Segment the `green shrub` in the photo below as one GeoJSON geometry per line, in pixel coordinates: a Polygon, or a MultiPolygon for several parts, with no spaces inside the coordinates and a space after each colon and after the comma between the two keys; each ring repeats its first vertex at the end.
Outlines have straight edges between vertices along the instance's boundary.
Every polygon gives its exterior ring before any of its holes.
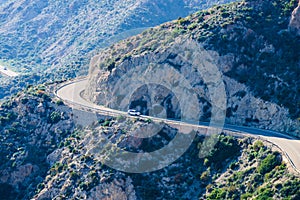
{"type": "Polygon", "coordinates": [[[22,98],[21,101],[22,104],[26,104],[28,102],[28,98],[22,98]]]}
{"type": "Polygon", "coordinates": [[[275,169],[273,168],[281,163],[277,157],[277,155],[275,154],[269,154],[268,156],[261,161],[257,169],[258,172],[263,175],[269,172],[273,169],[275,169]]]}
{"type": "Polygon", "coordinates": [[[58,100],[57,102],[56,100],[56,104],[59,106],[64,105],[64,102],[62,100],[58,100]]]}
{"type": "Polygon", "coordinates": [[[239,165],[235,162],[232,162],[229,166],[229,168],[233,170],[237,168],[238,166],[239,165]]]}
{"type": "Polygon", "coordinates": [[[105,120],[102,125],[103,126],[110,126],[110,121],[109,120],[105,120]]]}
{"type": "Polygon", "coordinates": [[[197,23],[193,23],[189,25],[188,28],[189,30],[193,30],[194,29],[198,26],[197,23]]]}
{"type": "Polygon", "coordinates": [[[201,174],[200,179],[201,181],[205,182],[209,181],[210,177],[210,172],[209,171],[205,171],[201,174]]]}
{"type": "Polygon", "coordinates": [[[244,193],[246,194],[242,194],[240,198],[242,200],[246,200],[252,197],[253,195],[250,193],[244,193]]]}
{"type": "Polygon", "coordinates": [[[259,140],[257,141],[253,144],[253,147],[254,151],[258,151],[264,146],[262,141],[259,140]]]}
{"type": "Polygon", "coordinates": [[[229,136],[222,135],[218,136],[218,140],[219,140],[214,147],[214,148],[210,153],[208,157],[207,157],[211,164],[212,162],[214,167],[215,166],[216,169],[219,170],[223,167],[225,163],[224,161],[229,158],[231,158],[237,156],[240,152],[240,147],[237,140],[234,137],[230,136],[229,136]]]}
{"type": "Polygon", "coordinates": [[[80,182],[80,186],[79,184],[80,189],[86,191],[89,187],[88,183],[86,182],[82,182],[81,184],[80,182]]]}
{"type": "Polygon", "coordinates": [[[258,200],[270,200],[274,199],[272,198],[274,194],[274,192],[269,188],[263,188],[259,190],[259,193],[257,197],[255,198],[258,200]]]}
{"type": "Polygon", "coordinates": [[[17,117],[17,115],[13,112],[9,112],[7,115],[7,117],[8,121],[12,121],[16,119],[17,117]]]}
{"type": "Polygon", "coordinates": [[[5,115],[7,116],[0,116],[0,125],[5,125],[3,124],[9,123],[13,121],[17,118],[17,114],[16,114],[13,112],[9,112],[5,115]]]}
{"type": "Polygon", "coordinates": [[[203,162],[204,166],[208,167],[210,164],[210,162],[208,158],[205,158],[203,162]]]}
{"type": "Polygon", "coordinates": [[[179,17],[177,23],[178,21],[178,24],[183,26],[189,23],[190,23],[188,19],[187,18],[183,18],[179,17]]]}
{"type": "Polygon", "coordinates": [[[43,183],[39,183],[37,186],[37,191],[39,192],[45,188],[45,184],[43,183]]]}
{"type": "Polygon", "coordinates": [[[226,191],[223,189],[222,189],[217,188],[213,190],[207,197],[208,200],[219,199],[225,199],[226,195],[226,191]]]}
{"type": "Polygon", "coordinates": [[[58,123],[61,119],[61,114],[59,112],[56,111],[52,112],[49,116],[48,121],[52,124],[58,123]]]}
{"type": "Polygon", "coordinates": [[[120,116],[117,116],[116,120],[120,123],[125,121],[127,119],[122,115],[118,115],[120,116]]]}
{"type": "Polygon", "coordinates": [[[75,181],[80,177],[77,173],[73,171],[73,172],[70,173],[70,178],[75,181]]]}

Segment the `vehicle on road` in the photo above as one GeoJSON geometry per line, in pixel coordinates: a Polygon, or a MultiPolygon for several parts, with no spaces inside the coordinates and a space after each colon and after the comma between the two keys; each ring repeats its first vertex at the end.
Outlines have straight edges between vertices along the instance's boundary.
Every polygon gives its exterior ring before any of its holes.
{"type": "Polygon", "coordinates": [[[133,116],[139,116],[142,114],[134,109],[130,109],[126,112],[130,115],[133,116]]]}

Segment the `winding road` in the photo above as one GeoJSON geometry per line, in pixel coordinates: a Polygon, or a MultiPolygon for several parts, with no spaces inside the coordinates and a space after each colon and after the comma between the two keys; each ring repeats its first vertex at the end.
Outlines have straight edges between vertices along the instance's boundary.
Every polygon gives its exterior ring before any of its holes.
{"type": "MultiPolygon", "coordinates": [[[[282,150],[288,159],[291,165],[298,174],[300,174],[300,140],[296,138],[274,131],[241,126],[237,126],[225,124],[223,130],[232,132],[236,134],[244,135],[248,135],[254,137],[258,137],[271,143],[275,146],[282,150]]],[[[85,88],[87,83],[87,78],[82,78],[65,83],[61,85],[56,89],[55,94],[66,103],[75,106],[79,109],[88,109],[97,113],[105,115],[112,116],[127,115],[127,113],[122,111],[116,110],[111,109],[103,106],[97,105],[84,99],[81,95],[85,88]]],[[[155,121],[163,121],[168,124],[178,124],[178,121],[153,117],[145,116],[155,121]]],[[[209,128],[207,123],[194,124],[190,124],[180,122],[181,124],[185,124],[187,126],[196,126],[200,128],[209,128]]]]}
{"type": "Polygon", "coordinates": [[[7,76],[12,77],[18,76],[19,74],[5,67],[0,65],[0,73],[7,76]]]}

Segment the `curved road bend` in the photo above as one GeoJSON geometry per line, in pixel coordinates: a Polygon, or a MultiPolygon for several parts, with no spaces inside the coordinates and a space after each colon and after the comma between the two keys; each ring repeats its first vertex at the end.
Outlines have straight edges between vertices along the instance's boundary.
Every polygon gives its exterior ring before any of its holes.
{"type": "Polygon", "coordinates": [[[12,77],[18,76],[19,74],[5,67],[0,65],[0,73],[7,76],[12,77]]]}
{"type": "MultiPolygon", "coordinates": [[[[268,141],[276,145],[284,151],[288,156],[293,167],[297,169],[296,170],[300,175],[300,140],[284,134],[275,131],[259,129],[255,128],[240,126],[229,125],[225,124],[224,126],[224,130],[236,132],[245,135],[249,135],[259,137],[268,141]]],[[[58,88],[55,92],[57,96],[68,103],[79,106],[79,107],[88,108],[100,114],[115,116],[127,114],[126,112],[115,110],[94,104],[82,98],[81,93],[84,90],[87,83],[87,79],[83,79],[77,80],[67,83],[58,88]]],[[[150,118],[156,121],[164,121],[168,123],[178,123],[178,121],[170,120],[166,120],[147,116],[147,118],[150,118]]],[[[196,125],[200,128],[207,128],[209,124],[205,123],[201,123],[200,125],[196,125]]],[[[196,124],[188,124],[194,126],[196,124]]]]}

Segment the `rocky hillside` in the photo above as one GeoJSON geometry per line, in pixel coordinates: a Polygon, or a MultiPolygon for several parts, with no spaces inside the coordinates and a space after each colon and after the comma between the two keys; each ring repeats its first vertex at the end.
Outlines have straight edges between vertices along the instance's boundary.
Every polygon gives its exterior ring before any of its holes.
{"type": "Polygon", "coordinates": [[[15,78],[13,80],[0,77],[0,98],[13,94],[19,91],[27,85],[34,83],[42,83],[52,80],[63,80],[66,78],[73,78],[79,75],[86,74],[88,68],[88,64],[92,55],[100,49],[120,40],[139,33],[146,27],[154,26],[164,22],[186,16],[192,12],[209,7],[216,4],[229,2],[231,0],[207,0],[203,1],[193,0],[176,1],[170,0],[166,1],[156,0],[133,0],[125,1],[119,0],[101,1],[97,0],[71,1],[63,1],[59,2],[52,0],[10,0],[0,7],[0,65],[6,65],[19,72],[31,74],[15,78]]]}
{"type": "Polygon", "coordinates": [[[289,26],[289,29],[292,31],[296,33],[296,35],[300,36],[300,0],[298,6],[294,11],[293,11],[289,26]]]}
{"type": "Polygon", "coordinates": [[[0,0],[0,5],[6,3],[8,1],[6,0],[0,0]]]}
{"type": "MultiPolygon", "coordinates": [[[[99,1],[95,0],[89,1],[69,1],[59,2],[51,0],[27,0],[17,1],[11,0],[0,8],[0,33],[1,39],[0,46],[1,50],[0,54],[0,58],[8,62],[19,71],[42,71],[50,66],[62,65],[68,63],[73,60],[78,61],[82,59],[89,60],[85,57],[92,51],[97,50],[105,45],[110,37],[122,32],[143,27],[154,26],[181,16],[185,16],[194,11],[205,8],[219,2],[223,3],[229,1],[200,1],[188,0],[175,2],[171,1],[150,1],[132,0],[124,2],[119,0],[105,1],[99,1]]],[[[120,34],[119,38],[124,38],[120,34]]]]}
{"type": "Polygon", "coordinates": [[[223,199],[272,198],[280,199],[285,198],[298,199],[299,194],[300,179],[288,173],[287,168],[278,152],[273,152],[260,141],[255,142],[250,139],[237,139],[230,136],[220,135],[214,150],[206,158],[199,158],[198,154],[204,138],[201,134],[197,136],[194,142],[187,152],[175,162],[164,168],[154,172],[138,174],[133,174],[117,171],[105,165],[105,161],[114,150],[109,151],[100,148],[111,142],[119,147],[135,152],[147,152],[160,148],[173,138],[177,130],[166,126],[154,137],[150,139],[130,139],[129,133],[144,126],[149,126],[153,122],[133,121],[119,117],[118,119],[103,120],[82,132],[78,132],[64,141],[63,147],[50,154],[51,162],[55,163],[49,171],[44,181],[38,187],[34,199],[54,199],[58,198],[67,199],[105,199],[122,200],[128,199],[132,200],[139,199],[223,199]]]}
{"type": "Polygon", "coordinates": [[[90,71],[90,83],[86,91],[86,96],[93,102],[113,107],[119,104],[124,96],[116,96],[117,88],[125,88],[129,85],[133,85],[131,98],[127,107],[137,107],[147,115],[151,110],[149,105],[159,105],[165,109],[167,117],[176,118],[180,117],[180,112],[174,91],[164,88],[150,86],[146,89],[140,86],[135,88],[134,84],[143,78],[143,73],[152,72],[159,69],[169,68],[168,75],[156,76],[151,77],[154,83],[160,84],[162,79],[171,84],[174,80],[178,71],[184,79],[189,81],[195,93],[198,97],[199,109],[201,114],[200,121],[209,120],[212,115],[212,110],[207,81],[196,69],[199,62],[199,55],[204,55],[201,46],[206,52],[211,61],[222,74],[227,98],[226,113],[226,123],[245,125],[276,130],[299,136],[299,95],[300,39],[297,33],[298,14],[298,1],[280,0],[273,1],[255,0],[246,0],[221,6],[216,6],[208,10],[198,12],[189,16],[148,30],[139,35],[123,41],[108,48],[93,58],[90,71]],[[125,75],[136,68],[140,70],[140,75],[132,79],[125,75]],[[178,40],[187,41],[183,43],[178,40]],[[128,81],[123,81],[126,77],[128,81]]]}
{"type": "Polygon", "coordinates": [[[73,131],[74,125],[71,114],[71,109],[65,106],[59,101],[52,100],[45,90],[45,86],[40,86],[36,87],[31,87],[26,91],[1,104],[0,109],[0,186],[0,199],[10,200],[11,199],[30,199],[33,195],[37,186],[44,178],[50,166],[46,161],[46,157],[53,151],[58,148],[58,146],[62,140],[70,135],[73,131]]]}
{"type": "MultiPolygon", "coordinates": [[[[127,173],[113,169],[108,163],[112,156],[118,155],[117,147],[123,150],[134,152],[149,152],[157,150],[169,144],[178,134],[182,134],[179,130],[162,123],[157,124],[149,120],[120,116],[115,118],[100,116],[89,127],[75,128],[75,123],[80,118],[88,118],[90,113],[82,111],[78,113],[66,106],[60,101],[54,98],[47,91],[47,87],[42,85],[35,87],[31,87],[2,104],[0,110],[0,187],[0,199],[10,200],[49,199],[111,199],[115,200],[168,199],[247,199],[251,198],[266,199],[282,199],[287,198],[295,200],[299,198],[300,179],[289,172],[290,166],[286,158],[268,144],[249,138],[236,138],[223,134],[218,135],[213,149],[207,152],[206,156],[201,156],[208,143],[204,143],[206,137],[201,130],[197,131],[196,137],[187,151],[173,163],[157,171],[145,173],[127,173]],[[156,126],[160,127],[159,133],[150,138],[137,138],[132,135],[148,129],[152,130],[156,126]]],[[[121,164],[128,165],[128,160],[123,160],[121,164]]],[[[138,161],[131,166],[139,166],[138,161]]],[[[170,155],[164,155],[167,160],[170,155]]],[[[177,152],[174,148],[172,152],[177,152]]]]}

